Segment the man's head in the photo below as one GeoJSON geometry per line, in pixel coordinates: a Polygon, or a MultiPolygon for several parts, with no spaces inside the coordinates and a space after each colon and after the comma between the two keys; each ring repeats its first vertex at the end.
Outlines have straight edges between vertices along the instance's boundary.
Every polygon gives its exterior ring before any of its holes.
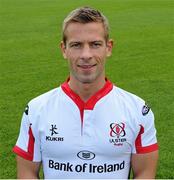
{"type": "Polygon", "coordinates": [[[70,78],[71,82],[74,81],[84,83],[96,83],[105,79],[105,62],[107,57],[111,55],[113,43],[112,40],[109,40],[108,29],[108,23],[105,17],[101,13],[96,10],[92,9],[88,7],[83,7],[85,8],[80,8],[73,11],[68,16],[64,21],[63,32],[63,40],[61,43],[61,47],[64,58],[68,60],[70,72],[70,78]]]}
{"type": "Polygon", "coordinates": [[[104,30],[104,37],[106,41],[109,39],[109,24],[107,18],[101,13],[99,11],[89,7],[82,7],[77,9],[76,9],[71,12],[64,20],[63,25],[63,30],[62,28],[63,34],[63,41],[65,45],[66,43],[67,37],[66,32],[67,26],[71,23],[80,23],[84,24],[92,22],[95,22],[102,23],[104,30]]]}

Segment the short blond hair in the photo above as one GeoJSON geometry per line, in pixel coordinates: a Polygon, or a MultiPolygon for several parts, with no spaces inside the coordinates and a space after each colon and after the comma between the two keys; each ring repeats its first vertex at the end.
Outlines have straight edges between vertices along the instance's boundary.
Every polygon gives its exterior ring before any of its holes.
{"type": "Polygon", "coordinates": [[[92,22],[95,22],[102,23],[104,28],[106,42],[109,38],[109,24],[107,18],[100,12],[99,11],[89,7],[81,7],[79,8],[78,8],[69,13],[69,15],[64,19],[63,24],[63,29],[62,27],[63,35],[63,41],[65,45],[66,43],[67,37],[65,32],[67,28],[67,26],[71,23],[80,23],[84,24],[92,22]]]}

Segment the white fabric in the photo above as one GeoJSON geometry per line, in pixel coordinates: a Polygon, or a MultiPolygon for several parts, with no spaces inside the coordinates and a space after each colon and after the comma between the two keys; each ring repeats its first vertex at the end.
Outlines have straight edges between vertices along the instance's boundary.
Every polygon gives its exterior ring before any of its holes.
{"type": "MultiPolygon", "coordinates": [[[[33,162],[42,161],[45,178],[57,178],[67,179],[74,178],[76,179],[89,178],[105,179],[128,178],[128,175],[130,167],[130,157],[132,153],[137,153],[135,145],[135,141],[140,131],[140,127],[144,126],[144,132],[141,137],[141,141],[143,148],[157,143],[156,136],[156,131],[154,125],[154,117],[151,109],[146,115],[142,115],[142,108],[145,103],[142,99],[117,87],[114,86],[112,90],[98,101],[92,110],[84,110],[83,119],[83,124],[82,122],[79,109],[75,103],[60,87],[46,93],[30,101],[28,115],[24,113],[21,126],[20,133],[16,146],[27,152],[28,140],[28,131],[30,123],[35,140],[33,162]]],[[[21,154],[16,152],[19,156],[21,154]]]]}

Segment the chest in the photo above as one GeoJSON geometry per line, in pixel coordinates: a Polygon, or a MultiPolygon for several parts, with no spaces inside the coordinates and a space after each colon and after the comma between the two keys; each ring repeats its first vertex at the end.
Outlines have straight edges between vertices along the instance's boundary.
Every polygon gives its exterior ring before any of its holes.
{"type": "MultiPolygon", "coordinates": [[[[134,122],[134,117],[130,115],[130,112],[122,107],[112,103],[108,104],[103,102],[104,103],[97,104],[93,110],[86,110],[80,111],[76,105],[72,103],[65,103],[61,105],[54,106],[54,108],[47,109],[47,111],[41,115],[40,119],[43,123],[39,128],[42,155],[47,156],[71,159],[77,156],[79,152],[89,152],[93,152],[98,155],[104,157],[113,156],[118,157],[122,154],[130,154],[134,145],[135,138],[138,131],[136,132],[137,126],[131,122],[134,122]]],[[[86,158],[90,158],[88,153],[87,153],[86,158]]]]}

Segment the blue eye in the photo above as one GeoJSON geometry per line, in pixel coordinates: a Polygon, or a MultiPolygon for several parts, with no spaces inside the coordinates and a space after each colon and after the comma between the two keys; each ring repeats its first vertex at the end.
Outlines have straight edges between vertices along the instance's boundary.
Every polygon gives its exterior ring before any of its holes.
{"type": "Polygon", "coordinates": [[[75,43],[71,45],[71,47],[76,48],[80,48],[81,46],[81,44],[79,43],[75,43]]]}
{"type": "Polygon", "coordinates": [[[93,44],[92,42],[92,47],[97,48],[101,47],[102,44],[98,42],[94,42],[93,44]]]}
{"type": "Polygon", "coordinates": [[[96,43],[95,42],[94,46],[100,46],[102,44],[96,43]]]}

